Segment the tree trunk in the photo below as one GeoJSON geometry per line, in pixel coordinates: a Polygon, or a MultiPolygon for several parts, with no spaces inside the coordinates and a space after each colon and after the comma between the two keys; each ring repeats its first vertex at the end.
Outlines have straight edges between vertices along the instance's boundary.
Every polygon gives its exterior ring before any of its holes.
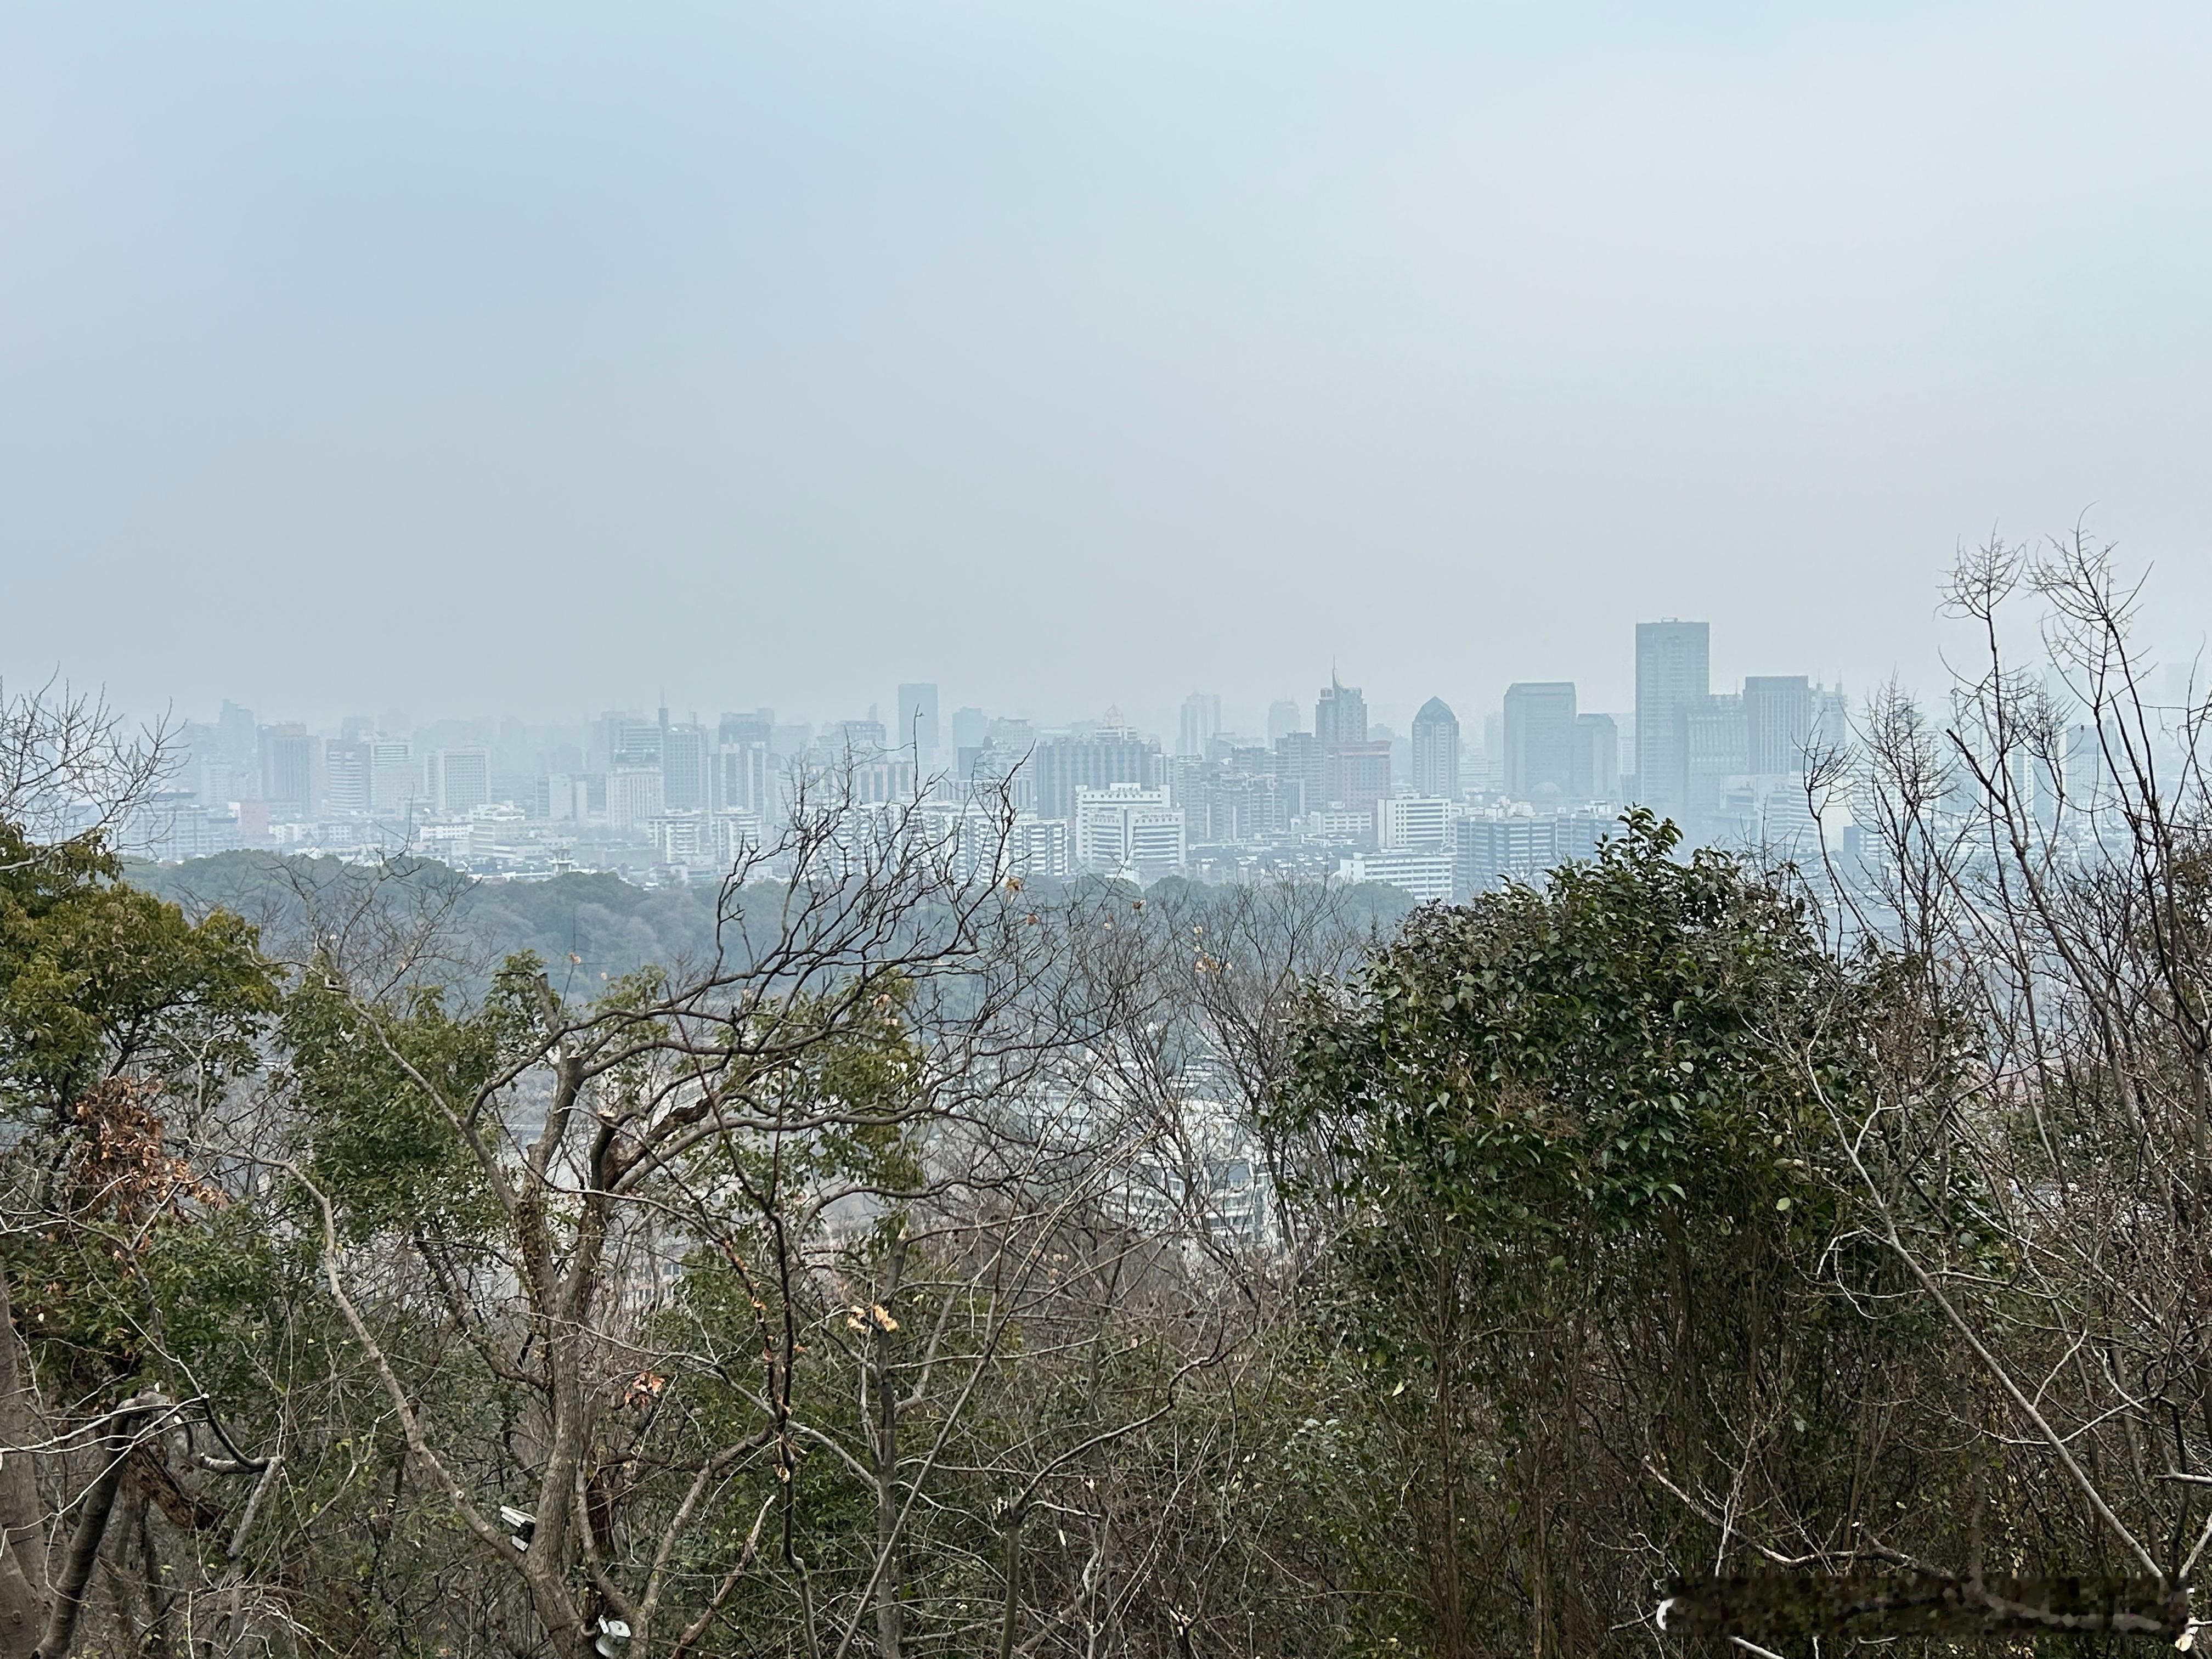
{"type": "Polygon", "coordinates": [[[147,1423],[156,1405],[136,1399],[116,1412],[102,1440],[106,1462],[82,1498],[54,1587],[43,1634],[34,1652],[37,1659],[64,1659],[73,1644],[75,1630],[137,1431],[147,1423]]]}
{"type": "MultiPolygon", "coordinates": [[[[0,1659],[30,1659],[44,1623],[43,1593],[46,1573],[41,1510],[32,1457],[27,1452],[8,1449],[0,1453],[0,1659]]],[[[20,1352],[5,1273],[0,1270],[0,1449],[24,1448],[40,1442],[27,1364],[20,1352]]]]}
{"type": "Polygon", "coordinates": [[[1006,1518],[1003,1567],[1005,1584],[1001,1626],[997,1650],[998,1659],[1012,1659],[1018,1616],[1021,1542],[1026,1513],[1017,1510],[1006,1518]]]}
{"type": "MultiPolygon", "coordinates": [[[[902,1646],[901,1582],[896,1541],[899,1511],[897,1488],[897,1408],[890,1362],[890,1334],[884,1319],[872,1319],[872,1352],[876,1399],[875,1449],[878,1548],[883,1560],[874,1594],[880,1659],[901,1659],[902,1646]]],[[[897,1291],[907,1243],[902,1237],[893,1240],[889,1251],[884,1305],[887,1308],[897,1291]]]]}

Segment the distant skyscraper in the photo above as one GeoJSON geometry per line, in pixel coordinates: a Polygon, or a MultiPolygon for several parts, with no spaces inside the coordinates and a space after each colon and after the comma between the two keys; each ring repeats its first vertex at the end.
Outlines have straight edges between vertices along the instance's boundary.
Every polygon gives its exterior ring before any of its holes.
{"type": "Polygon", "coordinates": [[[1668,621],[1638,623],[1636,630],[1636,730],[1638,799],[1662,813],[1680,812],[1685,807],[1687,788],[1685,720],[1689,711],[1710,694],[1710,627],[1704,622],[1668,621]]]}
{"type": "Polygon", "coordinates": [[[1411,781],[1416,795],[1455,799],[1460,796],[1461,733],[1458,721],[1450,708],[1440,698],[1431,697],[1415,716],[1411,727],[1411,781]]]}
{"type": "Polygon", "coordinates": [[[274,817],[307,817],[313,810],[315,741],[303,726],[294,724],[264,728],[259,734],[261,798],[269,804],[274,817]]]}
{"type": "Polygon", "coordinates": [[[325,746],[325,769],[324,807],[329,811],[365,814],[371,807],[371,744],[356,738],[328,741],[325,746]]]}
{"type": "Polygon", "coordinates": [[[606,779],[606,811],[610,829],[618,833],[637,833],[663,811],[661,772],[655,767],[619,767],[609,773],[606,779]]]}
{"type": "Polygon", "coordinates": [[[1743,704],[1746,726],[1747,772],[1756,775],[1802,774],[1807,769],[1805,755],[1813,739],[1817,709],[1814,689],[1806,676],[1789,677],[1747,677],[1743,683],[1743,704]]]}
{"type": "Polygon", "coordinates": [[[1557,798],[1573,799],[1577,726],[1576,689],[1571,682],[1516,683],[1505,693],[1504,712],[1507,793],[1518,799],[1534,801],[1547,789],[1557,798]]]}
{"type": "Polygon", "coordinates": [[[984,711],[975,707],[963,707],[955,710],[951,720],[951,741],[955,749],[981,749],[987,741],[990,723],[984,711]]]}
{"type": "Polygon", "coordinates": [[[434,750],[430,758],[429,789],[434,811],[443,815],[459,815],[489,803],[489,752],[481,747],[434,750]]]}
{"type": "Polygon", "coordinates": [[[1684,781],[1680,799],[1674,810],[1686,832],[1694,836],[1708,833],[1730,780],[1741,777],[1751,770],[1744,696],[1734,693],[1706,696],[1685,709],[1679,715],[1684,781]]]}
{"type": "Polygon", "coordinates": [[[256,757],[258,726],[252,712],[225,699],[216,723],[218,752],[231,767],[234,775],[243,779],[250,774],[256,757]]]}
{"type": "Polygon", "coordinates": [[[423,795],[423,778],[410,744],[402,738],[378,738],[369,742],[369,781],[371,810],[380,812],[403,812],[423,795]]]}
{"type": "Polygon", "coordinates": [[[1321,691],[1316,703],[1314,732],[1318,741],[1324,750],[1347,744],[1360,744],[1367,742],[1367,711],[1363,692],[1358,688],[1344,687],[1333,678],[1330,685],[1321,691]]]}
{"type": "Polygon", "coordinates": [[[1034,781],[1036,810],[1042,817],[1073,821],[1079,789],[1106,790],[1122,784],[1152,789],[1163,782],[1163,768],[1158,743],[1119,726],[1104,726],[1084,737],[1062,736],[1039,740],[1030,752],[1024,769],[1034,781]]]}
{"type": "Polygon", "coordinates": [[[777,803],[774,784],[776,770],[773,748],[775,723],[773,709],[763,708],[750,713],[723,713],[716,732],[712,810],[718,811],[737,811],[750,814],[756,822],[767,823],[775,816],[777,803]]]}
{"type": "Polygon", "coordinates": [[[1292,699],[1279,698],[1270,703],[1267,718],[1267,737],[1269,746],[1273,747],[1286,734],[1302,730],[1300,706],[1292,699]]]}
{"type": "Polygon", "coordinates": [[[627,713],[608,713],[594,723],[591,759],[596,769],[636,770],[659,767],[662,748],[663,728],[659,722],[627,713]]]}
{"type": "Polygon", "coordinates": [[[1206,758],[1212,738],[1222,730],[1221,700],[1218,695],[1193,692],[1182,701],[1176,754],[1181,757],[1206,758]]]}
{"type": "Polygon", "coordinates": [[[1619,764],[1620,735],[1613,716],[1601,713],[1584,713],[1577,714],[1572,781],[1569,793],[1577,803],[1618,800],[1620,790],[1619,764]]]}
{"type": "Polygon", "coordinates": [[[933,684],[902,684],[897,689],[898,729],[894,747],[913,747],[918,772],[925,777],[935,772],[940,750],[939,688],[933,684]]]}
{"type": "Polygon", "coordinates": [[[1327,805],[1327,757],[1313,733],[1295,729],[1279,737],[1274,743],[1274,774],[1284,785],[1296,787],[1296,799],[1290,809],[1294,816],[1302,816],[1327,805]]]}
{"type": "Polygon", "coordinates": [[[706,812],[710,806],[713,744],[708,732],[701,726],[686,724],[665,726],[661,734],[662,810],[706,812]]]}
{"type": "Polygon", "coordinates": [[[1342,686],[1333,675],[1330,684],[1320,692],[1315,710],[1315,737],[1323,765],[1320,798],[1305,802],[1308,813],[1322,805],[1336,805],[1371,811],[1375,803],[1390,793],[1389,746],[1388,741],[1369,742],[1367,708],[1360,688],[1342,686]]]}
{"type": "Polygon", "coordinates": [[[1386,740],[1336,744],[1327,751],[1328,771],[1328,793],[1330,804],[1372,812],[1377,803],[1391,794],[1390,745],[1386,740]]]}

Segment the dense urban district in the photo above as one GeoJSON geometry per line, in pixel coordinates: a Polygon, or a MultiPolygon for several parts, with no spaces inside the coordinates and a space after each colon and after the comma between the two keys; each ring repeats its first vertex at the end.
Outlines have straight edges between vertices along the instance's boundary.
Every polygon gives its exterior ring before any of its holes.
{"type": "Polygon", "coordinates": [[[615,710],[579,726],[445,720],[410,732],[399,716],[348,718],[336,733],[258,721],[252,711],[227,702],[216,720],[182,727],[182,764],[135,830],[140,849],[170,862],[248,847],[378,859],[404,848],[475,875],[537,880],[573,870],[613,872],[641,886],[718,878],[750,850],[774,845],[802,801],[838,794],[860,837],[887,813],[992,851],[1023,875],[1108,874],[1148,883],[1172,874],[1209,882],[1322,875],[1391,884],[1418,900],[1459,898],[1590,854],[1629,802],[1672,817],[1693,842],[1813,854],[1821,837],[1806,786],[1809,758],[1841,746],[1850,728],[1844,696],[1799,677],[1752,677],[1737,691],[1711,691],[1706,623],[1658,621],[1637,628],[1635,710],[1620,715],[1581,710],[1572,682],[1516,683],[1476,729],[1431,697],[1401,733],[1371,721],[1362,690],[1330,681],[1311,705],[1274,702],[1264,738],[1224,729],[1219,695],[1186,697],[1173,742],[1127,727],[1115,713],[1058,730],[963,706],[944,720],[936,684],[899,685],[894,717],[784,725],[769,708],[702,720],[615,710]]]}
{"type": "Polygon", "coordinates": [[[1929,707],[1890,687],[1853,706],[1798,678],[1711,691],[1702,623],[1640,629],[1633,717],[1581,712],[1571,684],[1516,685],[1474,743],[1438,701],[1400,739],[1337,682],[1248,742],[1191,698],[1174,750],[1114,723],[1046,732],[902,688],[894,723],[607,716],[586,729],[312,732],[228,708],[214,724],[143,733],[55,684],[0,699],[0,1659],[827,1659],[1939,1655],[2194,1650],[2212,1604],[2212,818],[2203,704],[2156,697],[2104,556],[2076,542],[1968,558],[1950,597],[1989,649],[1929,707]]]}

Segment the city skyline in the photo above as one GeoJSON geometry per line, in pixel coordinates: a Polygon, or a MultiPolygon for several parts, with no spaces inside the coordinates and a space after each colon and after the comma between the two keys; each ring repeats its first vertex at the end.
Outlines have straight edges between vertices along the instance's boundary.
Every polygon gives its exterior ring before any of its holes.
{"type": "Polygon", "coordinates": [[[1009,876],[1218,881],[1322,877],[1394,886],[1413,900],[1459,899],[1594,850],[1630,806],[1650,805],[1677,822],[1687,841],[1803,856],[1849,839],[1849,817],[1812,807],[1814,756],[1850,739],[1848,696],[1800,673],[1713,683],[1708,623],[1671,620],[1637,626],[1635,706],[1620,713],[1584,708],[1572,681],[1516,682],[1468,722],[1432,695],[1402,729],[1383,720],[1336,664],[1307,702],[1270,700],[1265,736],[1230,726],[1218,692],[1187,692],[1171,731],[1146,731],[1117,710],[1062,726],[945,699],[935,682],[901,682],[893,703],[818,724],[766,706],[708,716],[670,706],[611,708],[579,723],[445,719],[410,728],[399,711],[350,716],[325,732],[225,701],[216,719],[178,726],[167,788],[131,828],[135,850],[168,862],[255,848],[370,860],[407,848],[479,877],[542,881],[574,870],[603,870],[648,887],[743,872],[784,878],[793,839],[824,836],[834,868],[916,836],[970,872],[989,859],[1009,876]]]}

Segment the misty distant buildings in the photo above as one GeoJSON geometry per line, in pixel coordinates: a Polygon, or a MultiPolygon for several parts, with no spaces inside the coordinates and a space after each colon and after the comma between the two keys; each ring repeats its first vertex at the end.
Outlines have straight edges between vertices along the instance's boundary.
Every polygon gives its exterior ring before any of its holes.
{"type": "Polygon", "coordinates": [[[460,816],[491,802],[489,754],[482,748],[439,750],[430,756],[427,786],[433,810],[442,816],[460,816]]]}
{"type": "Polygon", "coordinates": [[[1398,738],[1334,671],[1306,710],[1285,697],[1265,703],[1263,737],[1217,692],[1188,692],[1172,708],[1170,741],[1109,711],[1057,726],[964,704],[940,725],[940,688],[925,681],[898,684],[891,714],[799,723],[765,707],[702,719],[617,708],[570,726],[348,715],[333,735],[225,703],[215,721],[186,725],[177,779],[147,818],[146,844],[170,858],[258,845],[366,857],[405,847],[476,873],[529,879],[574,868],[610,869],[645,883],[718,878],[735,864],[776,875],[773,850],[795,821],[830,816],[836,869],[854,872],[904,837],[921,837],[969,872],[1242,882],[1296,876],[1386,883],[1420,900],[1460,898],[1591,854],[1628,805],[1644,804],[1679,823],[1690,844],[1754,845],[1788,857],[1818,852],[1825,828],[1805,796],[1810,753],[1849,740],[1844,698],[1802,675],[1760,675],[1717,692],[1711,683],[1709,624],[1668,619],[1634,630],[1634,713],[1587,710],[1569,679],[1517,681],[1466,725],[1441,695],[1423,700],[1398,738]]]}
{"type": "Polygon", "coordinates": [[[1806,676],[1789,677],[1748,677],[1744,680],[1741,696],[1746,732],[1746,771],[1758,775],[1785,775],[1806,771],[1806,757],[1814,738],[1817,707],[1814,689],[1806,676]]]}
{"type": "Polygon", "coordinates": [[[1083,867],[1099,873],[1145,881],[1182,871],[1187,847],[1184,814],[1171,805],[1167,789],[1121,782],[1107,787],[1079,787],[1076,793],[1074,842],[1083,867]]]}
{"type": "Polygon", "coordinates": [[[314,802],[313,780],[315,741],[303,725],[289,724],[266,728],[259,736],[260,800],[269,804],[272,815],[295,818],[310,817],[314,802]]]}
{"type": "Polygon", "coordinates": [[[1035,809],[1041,817],[1073,821],[1075,817],[1079,790],[1104,791],[1125,785],[1149,790],[1164,782],[1160,747],[1157,739],[1139,736],[1109,713],[1108,722],[1089,733],[1045,738],[1037,741],[1028,762],[1035,781],[1035,809]]]}
{"type": "Polygon", "coordinates": [[[1194,692],[1184,698],[1180,713],[1176,757],[1206,759],[1212,743],[1222,729],[1222,706],[1219,696],[1194,692]]]}
{"type": "Polygon", "coordinates": [[[1569,794],[1575,802],[1617,801],[1621,798],[1619,762],[1620,738],[1617,723],[1612,715],[1600,713],[1577,713],[1573,742],[1569,794]]]}
{"type": "Polygon", "coordinates": [[[1555,804],[1574,799],[1577,740],[1577,692],[1571,682],[1518,683],[1508,688],[1504,699],[1506,793],[1517,799],[1555,804]]]}
{"type": "Polygon", "coordinates": [[[1459,723],[1451,708],[1439,697],[1431,697],[1413,718],[1411,736],[1411,782],[1415,795],[1456,800],[1461,793],[1462,741],[1459,723]]]}
{"type": "Polygon", "coordinates": [[[1687,798],[1686,719],[1690,710],[1710,694],[1710,630],[1707,623],[1670,620],[1638,624],[1635,632],[1636,799],[1663,815],[1680,812],[1687,798]]]}

